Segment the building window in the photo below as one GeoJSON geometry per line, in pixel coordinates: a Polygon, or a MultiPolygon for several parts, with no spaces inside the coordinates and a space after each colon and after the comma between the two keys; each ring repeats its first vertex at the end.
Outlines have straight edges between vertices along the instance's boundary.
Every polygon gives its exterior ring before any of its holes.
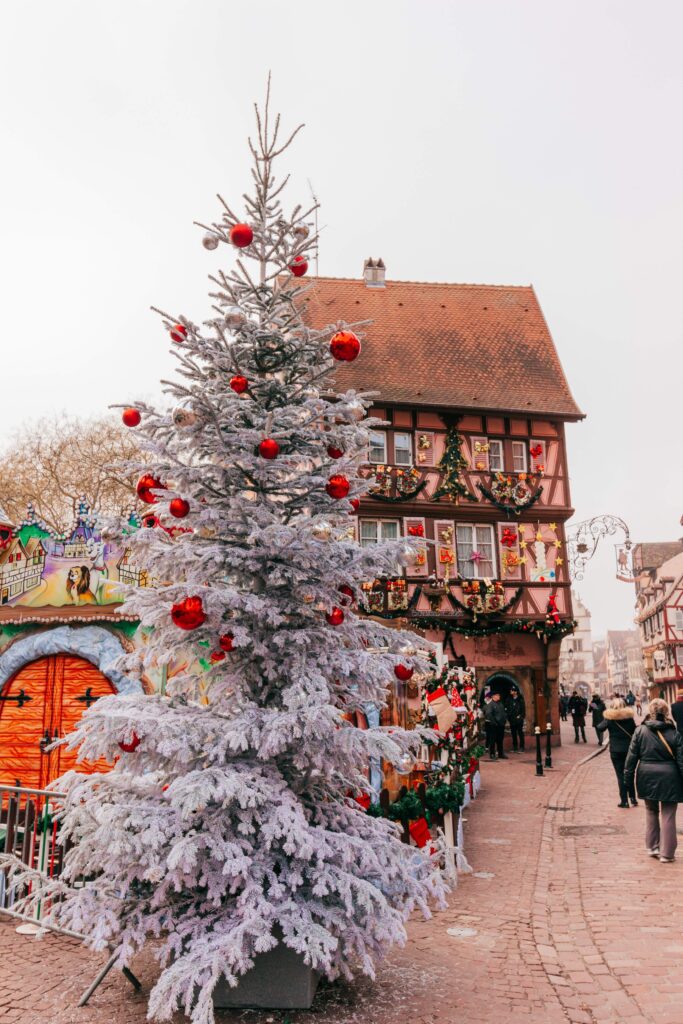
{"type": "Polygon", "coordinates": [[[676,650],[676,661],[679,667],[683,667],[683,647],[677,645],[676,650]]]}
{"type": "Polygon", "coordinates": [[[517,441],[512,441],[512,458],[513,462],[512,467],[514,473],[527,472],[527,446],[525,442],[517,441]]]}
{"type": "Polygon", "coordinates": [[[386,464],[387,458],[386,433],[379,431],[370,431],[369,462],[377,464],[386,464]]]}
{"type": "Polygon", "coordinates": [[[494,544],[493,527],[488,525],[470,525],[458,524],[456,528],[456,548],[458,572],[463,578],[482,578],[495,576],[494,557],[494,544]]]}
{"type": "Polygon", "coordinates": [[[491,472],[495,472],[502,471],[504,467],[503,452],[503,442],[500,440],[489,440],[489,468],[491,472]]]}
{"type": "Polygon", "coordinates": [[[679,609],[676,609],[675,614],[675,626],[676,630],[683,630],[683,610],[679,609]]]}
{"type": "Polygon", "coordinates": [[[574,651],[583,651],[583,643],[582,639],[574,637],[572,643],[573,641],[573,647],[574,651]]]}
{"type": "Polygon", "coordinates": [[[363,548],[379,542],[395,540],[399,538],[399,524],[398,520],[375,520],[365,519],[360,521],[360,543],[363,548]]]}
{"type": "Polygon", "coordinates": [[[413,462],[412,441],[412,435],[408,433],[394,433],[394,464],[398,466],[412,466],[413,462]]]}

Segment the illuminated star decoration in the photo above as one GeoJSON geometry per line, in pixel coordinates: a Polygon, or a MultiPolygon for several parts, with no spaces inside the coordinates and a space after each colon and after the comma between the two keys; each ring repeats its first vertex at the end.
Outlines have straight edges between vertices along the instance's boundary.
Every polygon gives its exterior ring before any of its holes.
{"type": "Polygon", "coordinates": [[[554,542],[554,546],[558,549],[560,549],[562,546],[562,542],[558,540],[555,540],[554,542]]]}
{"type": "Polygon", "coordinates": [[[555,523],[550,523],[548,528],[554,532],[555,532],[557,528],[557,524],[555,523]]]}

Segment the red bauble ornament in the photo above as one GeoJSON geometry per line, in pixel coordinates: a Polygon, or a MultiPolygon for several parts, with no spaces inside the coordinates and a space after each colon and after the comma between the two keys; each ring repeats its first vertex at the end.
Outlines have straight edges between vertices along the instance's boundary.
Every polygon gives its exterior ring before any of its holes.
{"type": "Polygon", "coordinates": [[[197,628],[203,624],[206,619],[206,615],[204,611],[201,597],[195,596],[190,596],[178,603],[173,605],[171,611],[171,617],[174,624],[180,628],[189,631],[197,628]]]}
{"type": "Polygon", "coordinates": [[[119,742],[119,746],[121,750],[127,753],[134,752],[141,742],[140,737],[133,731],[131,739],[129,742],[119,742]]]}
{"type": "Polygon", "coordinates": [[[128,408],[123,411],[122,418],[123,423],[128,427],[136,427],[141,421],[141,414],[136,408],[128,408]]]}
{"type": "Polygon", "coordinates": [[[225,659],[226,655],[224,651],[219,650],[211,652],[210,659],[211,663],[215,664],[225,659]]]}
{"type": "Polygon", "coordinates": [[[263,459],[272,460],[276,458],[280,451],[280,446],[274,439],[266,438],[259,444],[258,449],[259,454],[263,459]]]}
{"type": "Polygon", "coordinates": [[[13,538],[13,532],[10,526],[2,525],[4,526],[0,526],[0,549],[7,547],[13,538]]]}
{"type": "Polygon", "coordinates": [[[145,474],[139,480],[136,486],[136,491],[139,499],[148,504],[153,504],[157,502],[157,497],[150,492],[154,489],[163,489],[164,485],[157,479],[150,474],[145,474]]]}
{"type": "Polygon", "coordinates": [[[158,516],[150,514],[146,515],[142,518],[142,526],[150,529],[161,525],[158,516]]]}
{"type": "Polygon", "coordinates": [[[227,652],[231,652],[234,648],[234,636],[230,633],[222,634],[219,640],[219,645],[222,651],[227,652]]]}
{"type": "Polygon", "coordinates": [[[343,595],[349,599],[349,604],[353,601],[355,597],[355,593],[353,589],[350,585],[346,584],[342,584],[339,588],[339,592],[343,595]]]}
{"type": "Polygon", "coordinates": [[[250,245],[253,240],[253,230],[248,224],[240,223],[234,225],[230,230],[229,237],[232,244],[239,248],[244,248],[250,245]]]}
{"type": "Polygon", "coordinates": [[[354,499],[350,499],[351,510],[348,514],[354,515],[358,510],[360,506],[360,499],[356,498],[352,498],[354,499]]]}
{"type": "Polygon", "coordinates": [[[181,498],[173,498],[169,505],[169,510],[172,516],[176,518],[183,518],[187,516],[190,510],[190,506],[189,502],[181,498]]]}
{"type": "Polygon", "coordinates": [[[330,477],[326,486],[326,490],[329,496],[337,500],[341,499],[347,496],[350,488],[349,480],[343,475],[337,474],[330,477]]]}
{"type": "Polygon", "coordinates": [[[181,324],[177,324],[171,329],[170,334],[171,340],[178,344],[183,342],[187,335],[187,328],[181,324]]]}
{"type": "Polygon", "coordinates": [[[249,383],[246,377],[239,375],[231,377],[230,383],[230,387],[235,393],[240,394],[244,393],[248,389],[249,383]]]}
{"type": "Polygon", "coordinates": [[[330,625],[335,626],[341,625],[345,618],[344,613],[341,608],[334,606],[330,612],[326,614],[326,620],[330,625]]]}
{"type": "Polygon", "coordinates": [[[344,456],[344,452],[342,449],[332,446],[328,446],[327,451],[328,456],[333,459],[338,459],[344,456]]]}
{"type": "Polygon", "coordinates": [[[298,278],[304,276],[308,269],[308,263],[302,255],[297,255],[289,266],[290,271],[292,275],[298,278]]]}
{"type": "Polygon", "coordinates": [[[331,354],[335,360],[351,362],[355,360],[361,351],[361,343],[357,336],[351,331],[338,331],[332,338],[330,342],[330,350],[331,354]]]}
{"type": "Polygon", "coordinates": [[[397,664],[394,668],[395,675],[398,680],[405,682],[411,679],[414,673],[414,668],[401,664],[397,664]]]}

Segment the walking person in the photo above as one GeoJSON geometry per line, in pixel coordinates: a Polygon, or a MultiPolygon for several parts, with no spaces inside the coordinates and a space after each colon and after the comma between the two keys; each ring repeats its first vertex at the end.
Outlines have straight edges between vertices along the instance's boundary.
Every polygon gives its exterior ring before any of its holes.
{"type": "Polygon", "coordinates": [[[625,764],[624,779],[627,788],[632,785],[635,774],[637,795],[646,802],[646,853],[651,856],[658,856],[661,863],[671,863],[674,859],[677,845],[676,822],[677,803],[683,802],[683,736],[677,731],[668,703],[661,699],[655,699],[650,702],[648,714],[642,724],[637,728],[631,741],[625,764]]]}
{"type": "Polygon", "coordinates": [[[624,768],[631,740],[636,730],[636,726],[633,709],[625,705],[625,701],[618,697],[612,699],[604,712],[603,719],[596,728],[601,738],[607,731],[609,739],[609,753],[617,777],[620,799],[619,808],[629,808],[629,798],[633,807],[638,806],[633,780],[628,788],[624,780],[624,768]]]}
{"type": "Polygon", "coordinates": [[[683,736],[683,687],[679,687],[677,690],[676,699],[671,706],[671,713],[678,732],[683,736]]]}
{"type": "Polygon", "coordinates": [[[501,701],[500,693],[494,692],[490,701],[485,708],[485,719],[489,727],[489,752],[490,760],[503,759],[508,759],[503,748],[506,721],[507,717],[505,709],[501,701]]]}
{"type": "Polygon", "coordinates": [[[512,687],[508,698],[505,704],[505,709],[511,732],[513,752],[524,751],[525,747],[524,725],[526,712],[524,699],[519,691],[516,687],[512,687]]]}
{"type": "Polygon", "coordinates": [[[563,692],[559,700],[559,706],[560,716],[562,721],[567,721],[568,715],[568,706],[569,700],[568,696],[563,692]]]}
{"type": "Polygon", "coordinates": [[[587,699],[580,695],[577,690],[574,690],[569,701],[568,709],[571,716],[575,734],[575,743],[579,743],[579,731],[585,744],[587,741],[585,731],[585,716],[587,711],[588,705],[587,699]]]}
{"type": "Polygon", "coordinates": [[[596,733],[598,741],[598,745],[602,745],[604,737],[602,731],[599,731],[599,726],[603,719],[606,706],[599,694],[594,694],[589,705],[589,709],[592,714],[592,725],[596,733]]]}

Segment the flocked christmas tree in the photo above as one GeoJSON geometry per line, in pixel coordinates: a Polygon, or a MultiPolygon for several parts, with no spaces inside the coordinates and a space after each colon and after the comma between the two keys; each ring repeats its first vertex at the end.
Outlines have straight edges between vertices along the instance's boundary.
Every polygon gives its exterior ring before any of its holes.
{"type": "Polygon", "coordinates": [[[223,201],[222,220],[204,228],[207,250],[227,242],[231,268],[214,276],[213,315],[204,324],[162,313],[179,365],[179,379],[166,385],[175,406],[169,413],[139,404],[124,411],[124,422],[137,429],[149,455],[139,472],[138,493],[151,513],[128,543],[153,584],[129,592],[123,609],[151,628],[148,643],[123,661],[131,676],[167,664],[185,664],[166,694],[105,697],[86,713],[71,742],[81,744],[82,757],[118,759],[111,773],[99,776],[69,775],[59,782],[68,795],[62,829],[73,844],[66,857],[66,883],[98,873],[92,882],[71,891],[58,911],[60,923],[85,934],[92,944],[121,949],[121,964],[154,938],[163,969],[150,998],[150,1017],[165,1021],[179,1005],[198,1024],[213,1020],[211,993],[222,974],[233,984],[278,938],[328,977],[373,971],[373,960],[405,937],[404,922],[413,909],[442,899],[442,884],[430,858],[400,843],[395,825],[365,814],[353,797],[369,787],[364,769],[373,758],[403,764],[416,736],[394,728],[358,730],[345,715],[382,702],[394,672],[429,671],[412,634],[385,628],[353,611],[361,581],[394,571],[398,554],[410,560],[412,549],[390,545],[360,549],[348,527],[365,485],[358,472],[369,444],[365,402],[354,391],[335,396],[331,374],[336,360],[354,360],[360,351],[358,336],[343,322],[318,331],[305,326],[298,310],[308,255],[316,241],[310,230],[311,212],[298,207],[286,218],[281,203],[283,185],[273,174],[273,163],[295,136],[279,144],[279,119],[269,124],[267,103],[252,148],[254,192],[240,217],[223,201]]]}

